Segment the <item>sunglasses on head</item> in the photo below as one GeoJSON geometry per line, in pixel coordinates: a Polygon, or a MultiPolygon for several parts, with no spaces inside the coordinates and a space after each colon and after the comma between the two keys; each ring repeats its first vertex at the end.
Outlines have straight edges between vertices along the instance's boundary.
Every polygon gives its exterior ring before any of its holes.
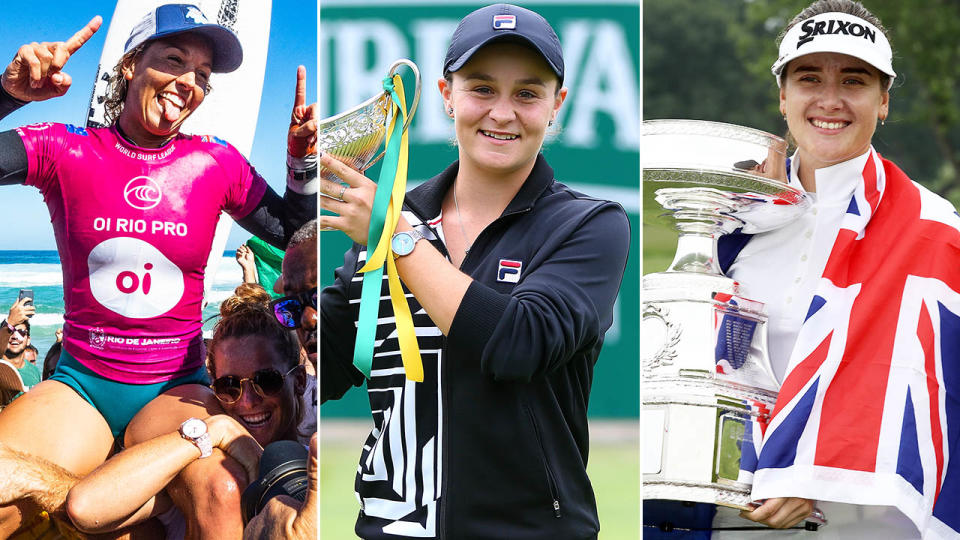
{"type": "Polygon", "coordinates": [[[312,290],[276,299],[271,302],[271,308],[278,322],[283,326],[287,328],[299,328],[304,310],[308,307],[317,308],[317,289],[315,286],[312,290]]]}
{"type": "Polygon", "coordinates": [[[223,403],[232,404],[239,400],[242,396],[244,381],[250,381],[255,392],[262,397],[274,397],[280,394],[284,383],[285,377],[301,366],[297,365],[284,374],[275,369],[269,368],[256,371],[252,377],[244,378],[233,375],[227,375],[216,379],[211,386],[217,398],[223,403]]]}

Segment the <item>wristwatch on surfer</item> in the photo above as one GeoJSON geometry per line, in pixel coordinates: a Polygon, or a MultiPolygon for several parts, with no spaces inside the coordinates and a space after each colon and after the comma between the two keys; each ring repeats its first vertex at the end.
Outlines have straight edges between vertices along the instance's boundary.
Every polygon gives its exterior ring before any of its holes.
{"type": "Polygon", "coordinates": [[[391,242],[391,247],[396,259],[397,258],[407,255],[413,251],[417,242],[425,237],[418,229],[412,229],[407,231],[396,232],[393,236],[391,242]]]}
{"type": "Polygon", "coordinates": [[[207,425],[203,420],[196,418],[190,418],[181,424],[179,431],[181,437],[193,443],[201,452],[200,458],[204,458],[209,457],[212,453],[212,443],[208,431],[207,425]]]}

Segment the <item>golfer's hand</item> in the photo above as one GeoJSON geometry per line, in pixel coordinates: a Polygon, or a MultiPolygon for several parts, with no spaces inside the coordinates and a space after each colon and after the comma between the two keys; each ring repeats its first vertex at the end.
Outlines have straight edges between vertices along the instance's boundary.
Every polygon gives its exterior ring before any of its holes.
{"type": "Polygon", "coordinates": [[[774,498],[768,499],[760,506],[751,511],[741,511],[740,516],[749,520],[764,524],[770,527],[783,529],[795,526],[811,514],[814,509],[814,501],[809,499],[790,497],[786,498],[774,498]]]}

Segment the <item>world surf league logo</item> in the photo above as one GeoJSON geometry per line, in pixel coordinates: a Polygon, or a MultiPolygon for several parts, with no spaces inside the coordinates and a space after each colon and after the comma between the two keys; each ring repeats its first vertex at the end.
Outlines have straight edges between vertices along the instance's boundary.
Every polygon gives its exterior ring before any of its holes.
{"type": "Polygon", "coordinates": [[[813,40],[816,36],[825,35],[847,35],[857,37],[861,37],[876,44],[876,31],[866,26],[853,22],[834,19],[826,21],[823,20],[817,21],[810,19],[801,24],[801,29],[804,33],[799,36],[797,48],[813,40]]]}
{"type": "Polygon", "coordinates": [[[147,210],[156,207],[162,198],[162,193],[158,184],[153,180],[146,176],[138,176],[129,181],[124,188],[124,198],[128,205],[136,209],[143,210],[147,210]]]}

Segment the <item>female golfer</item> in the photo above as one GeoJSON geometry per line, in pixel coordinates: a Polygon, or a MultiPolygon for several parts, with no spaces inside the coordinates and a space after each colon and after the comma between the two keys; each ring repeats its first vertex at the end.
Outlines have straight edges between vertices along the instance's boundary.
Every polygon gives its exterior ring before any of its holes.
{"type": "Polygon", "coordinates": [[[790,184],[809,192],[814,205],[800,220],[775,231],[722,242],[720,258],[751,298],[764,302],[769,310],[770,355],[774,370],[783,382],[771,424],[766,428],[754,482],[753,496],[764,504],[742,516],[775,527],[791,527],[810,514],[816,502],[831,523],[822,532],[832,538],[946,538],[960,534],[954,496],[959,487],[947,467],[945,449],[954,445],[958,419],[949,355],[956,349],[960,278],[960,220],[949,203],[913,182],[895,165],[879,156],[871,144],[872,136],[889,114],[891,84],[894,78],[891,47],[881,22],[855,0],[819,0],[798,14],[785,29],[772,70],[780,88],[780,108],[797,148],[787,167],[790,184]]]}
{"type": "MultiPolygon", "coordinates": [[[[394,323],[385,303],[381,303],[376,348],[368,388],[374,427],[363,447],[355,486],[362,505],[355,530],[362,538],[595,538],[599,528],[595,499],[586,471],[589,444],[586,412],[594,365],[609,326],[629,247],[629,224],[621,206],[575,192],[558,182],[539,150],[567,94],[560,42],[548,22],[535,12],[500,3],[467,14],[453,34],[438,85],[448,116],[453,119],[460,159],[431,180],[408,193],[393,244],[400,277],[412,296],[409,300],[424,365],[423,383],[405,380],[394,323]]],[[[320,163],[346,181],[345,187],[322,178],[321,190],[329,196],[320,205],[338,215],[321,217],[321,225],[341,230],[357,242],[321,299],[321,400],[337,398],[364,378],[352,364],[360,290],[356,273],[364,261],[375,183],[325,154],[320,163]]]]}
{"type": "MultiPolygon", "coordinates": [[[[64,270],[65,324],[64,351],[54,375],[0,415],[0,443],[58,466],[63,475],[84,475],[105,460],[123,430],[128,445],[173,430],[193,416],[206,417],[222,410],[207,384],[200,319],[204,270],[219,214],[224,210],[254,234],[281,247],[298,226],[316,215],[315,197],[305,185],[307,148],[316,134],[312,108],[305,107],[305,71],[298,70],[297,96],[287,145],[291,170],[284,202],[233,147],[216,137],[183,135],[179,127],[202,103],[211,86],[211,73],[234,71],[242,61],[241,43],[229,29],[208,22],[197,7],[184,4],[166,4],[151,11],[132,31],[112,78],[106,113],[113,125],[99,130],[45,123],[0,133],[0,184],[27,184],[40,189],[49,208],[64,270]]],[[[175,501],[187,511],[193,534],[240,534],[239,508],[217,497],[239,499],[236,483],[246,481],[243,469],[234,460],[200,459],[185,469],[172,484],[175,501]]],[[[0,111],[62,94],[72,82],[62,66],[101,25],[98,16],[67,42],[23,45],[0,79],[0,111]]],[[[57,477],[39,483],[60,490],[16,503],[28,513],[32,501],[49,511],[61,510],[64,493],[57,477]]],[[[17,527],[17,508],[0,507],[0,535],[17,527]]],[[[200,445],[205,434],[190,430],[182,435],[200,445]]],[[[16,495],[7,493],[0,505],[16,495]]]]}

